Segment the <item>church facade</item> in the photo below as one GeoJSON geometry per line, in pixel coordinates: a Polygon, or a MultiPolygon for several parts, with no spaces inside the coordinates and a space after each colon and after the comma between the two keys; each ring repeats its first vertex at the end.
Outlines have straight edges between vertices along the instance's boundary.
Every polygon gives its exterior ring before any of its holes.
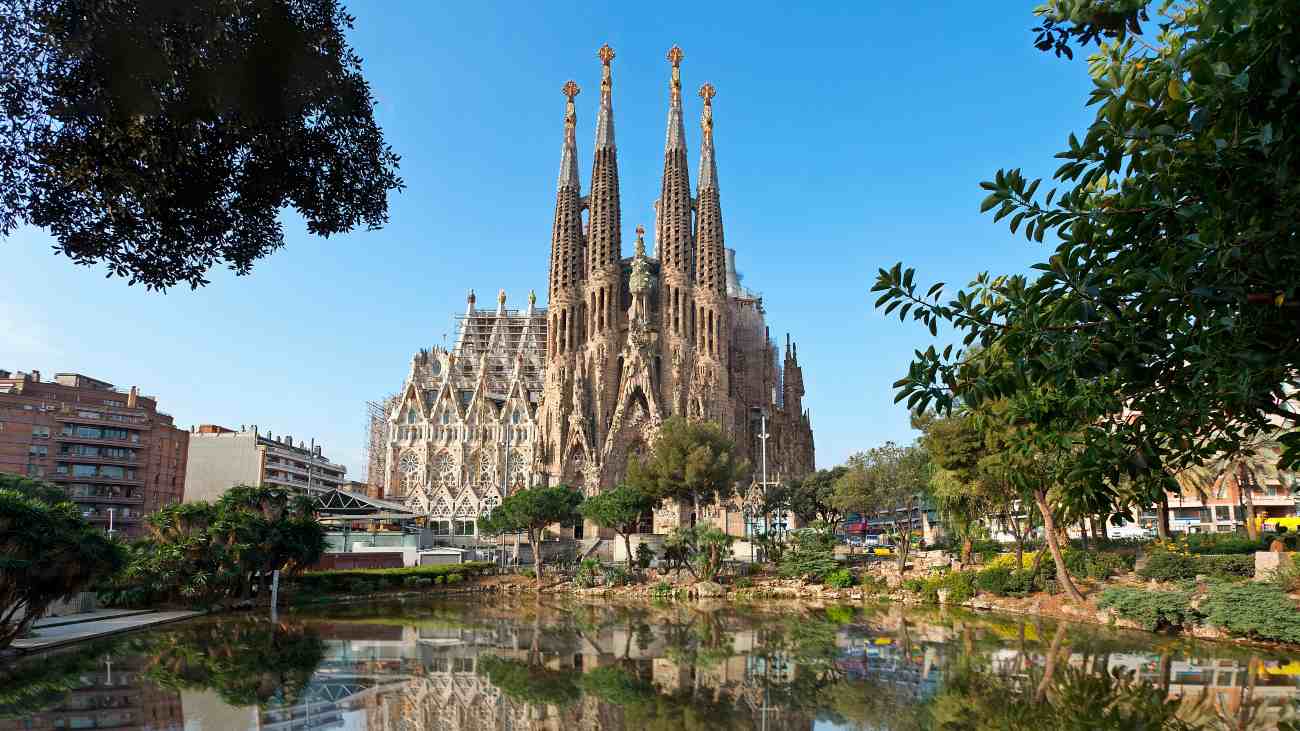
{"type": "MultiPolygon", "coordinates": [[[[783,352],[770,339],[762,298],[741,285],[735,269],[735,251],[726,246],[713,131],[713,86],[702,85],[701,136],[696,189],[690,179],[681,91],[681,49],[670,50],[669,105],[660,197],[656,200],[652,251],[647,251],[644,228],[637,225],[632,257],[623,257],[618,157],[614,131],[612,48],[600,48],[602,71],[592,171],[585,196],[578,172],[576,82],[567,82],[563,140],[551,241],[547,309],[537,308],[532,295],[524,313],[506,311],[503,291],[496,312],[475,310],[473,296],[454,349],[417,352],[402,393],[391,403],[384,492],[456,531],[516,488],[541,484],[564,484],[592,495],[621,481],[631,458],[649,449],[665,419],[674,416],[718,422],[753,467],[753,482],[732,505],[708,506],[698,519],[711,520],[733,533],[744,533],[765,464],[769,482],[801,477],[814,469],[814,443],[796,345],[787,338],[783,352]]],[[[670,505],[655,515],[654,532],[663,532],[690,517],[670,505]]]]}

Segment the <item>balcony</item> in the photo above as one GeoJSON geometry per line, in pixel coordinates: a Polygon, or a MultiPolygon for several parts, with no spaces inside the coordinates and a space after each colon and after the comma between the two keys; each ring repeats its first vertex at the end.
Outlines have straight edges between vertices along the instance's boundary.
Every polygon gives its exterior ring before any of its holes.
{"type": "Polygon", "coordinates": [[[134,478],[115,478],[103,476],[93,476],[62,474],[55,474],[46,478],[55,482],[82,482],[86,483],[120,485],[135,486],[143,486],[144,482],[143,478],[138,477],[134,478]]]}
{"type": "MultiPolygon", "coordinates": [[[[144,517],[138,512],[127,513],[124,509],[115,511],[113,518],[113,522],[115,526],[121,524],[138,524],[144,517]]],[[[83,517],[87,520],[93,523],[102,523],[106,525],[109,521],[110,517],[108,511],[102,512],[83,512],[83,517]]]]}
{"type": "Polygon", "coordinates": [[[141,440],[133,440],[129,437],[120,439],[72,435],[66,435],[61,433],[52,434],[52,437],[55,441],[67,443],[81,443],[95,445],[102,445],[125,446],[140,447],[142,444],[141,440]]]}
{"type": "Polygon", "coordinates": [[[148,430],[152,428],[152,419],[147,416],[142,415],[140,421],[122,420],[81,416],[74,412],[69,414],[61,413],[55,413],[54,417],[59,423],[82,424],[141,430],[148,430]]]}
{"type": "Polygon", "coordinates": [[[88,463],[118,465],[138,465],[142,461],[137,457],[112,457],[101,455],[85,455],[73,453],[60,453],[51,456],[57,460],[66,461],[75,461],[79,463],[88,463]]]}
{"type": "Polygon", "coordinates": [[[142,505],[144,502],[144,495],[128,496],[81,496],[70,493],[69,497],[72,501],[77,503],[100,504],[142,505]]]}

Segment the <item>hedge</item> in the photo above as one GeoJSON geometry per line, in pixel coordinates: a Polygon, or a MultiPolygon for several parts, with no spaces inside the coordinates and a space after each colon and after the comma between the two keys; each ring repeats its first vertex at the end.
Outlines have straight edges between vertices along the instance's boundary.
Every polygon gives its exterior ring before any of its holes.
{"type": "Polygon", "coordinates": [[[1197,624],[1199,613],[1191,607],[1191,595],[1186,592],[1164,592],[1126,587],[1105,589],[1098,603],[1099,608],[1115,609],[1120,617],[1134,621],[1149,631],[1165,629],[1180,629],[1197,624]]]}
{"type": "Polygon", "coordinates": [[[1164,581],[1174,581],[1192,579],[1199,575],[1223,578],[1249,578],[1254,576],[1254,555],[1239,554],[1235,555],[1192,555],[1163,551],[1154,551],[1148,556],[1147,563],[1137,572],[1142,578],[1164,581]]]}
{"type": "Polygon", "coordinates": [[[1244,582],[1211,586],[1209,595],[1200,608],[1210,623],[1236,635],[1267,640],[1300,643],[1300,608],[1277,586],[1265,583],[1244,582]]]}
{"type": "Polygon", "coordinates": [[[321,593],[364,593],[405,588],[415,585],[428,586],[414,582],[408,583],[408,579],[428,579],[434,584],[453,583],[464,578],[481,574],[495,566],[492,562],[469,562],[465,563],[428,565],[400,568],[372,569],[344,569],[306,572],[286,579],[286,583],[304,592],[321,593]]]}

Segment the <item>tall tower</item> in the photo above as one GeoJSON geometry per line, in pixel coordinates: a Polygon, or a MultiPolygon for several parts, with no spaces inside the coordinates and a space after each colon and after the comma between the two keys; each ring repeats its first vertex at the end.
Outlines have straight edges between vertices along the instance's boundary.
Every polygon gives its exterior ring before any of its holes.
{"type": "Polygon", "coordinates": [[[693,341],[696,358],[690,393],[689,416],[717,420],[730,433],[734,427],[728,400],[731,329],[728,304],[726,254],[714,151],[712,101],[716,93],[713,85],[705,83],[698,92],[703,101],[701,120],[701,151],[695,237],[695,333],[693,341]]]}
{"type": "Polygon", "coordinates": [[[668,367],[662,369],[661,395],[669,414],[685,414],[686,389],[689,383],[692,345],[698,326],[693,294],[693,227],[692,214],[693,204],[690,187],[681,100],[680,64],[685,55],[679,47],[673,46],[666,55],[671,65],[670,94],[661,193],[656,205],[656,233],[661,282],[660,297],[660,328],[663,358],[668,367]]]}
{"type": "Polygon", "coordinates": [[[580,92],[578,85],[570,79],[562,89],[566,99],[564,134],[551,245],[546,356],[548,360],[543,407],[538,417],[545,435],[538,458],[546,466],[558,466],[566,433],[571,404],[566,397],[571,388],[573,365],[581,335],[585,272],[582,215],[583,204],[577,167],[575,98],[580,92]]]}
{"type": "Polygon", "coordinates": [[[612,61],[615,57],[614,50],[606,44],[597,52],[602,64],[601,96],[597,122],[596,147],[591,180],[589,242],[585,302],[589,337],[584,352],[586,363],[584,382],[574,384],[575,400],[586,404],[588,420],[584,436],[587,462],[598,462],[598,448],[605,438],[614,405],[617,382],[617,357],[624,313],[622,272],[620,187],[612,103],[612,61]]]}

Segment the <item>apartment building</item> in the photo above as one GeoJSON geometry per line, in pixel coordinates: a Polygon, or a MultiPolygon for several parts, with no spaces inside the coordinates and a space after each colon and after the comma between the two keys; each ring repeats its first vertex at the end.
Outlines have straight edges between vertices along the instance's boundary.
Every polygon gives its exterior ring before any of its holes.
{"type": "Polygon", "coordinates": [[[197,426],[189,435],[188,450],[189,465],[184,486],[184,498],[186,502],[215,500],[235,485],[274,486],[300,490],[315,489],[335,489],[347,486],[346,467],[329,461],[315,442],[295,441],[291,435],[274,436],[270,431],[260,432],[257,425],[241,426],[238,431],[211,424],[197,426]]]}
{"type": "Polygon", "coordinates": [[[56,373],[52,381],[43,380],[40,371],[14,373],[0,369],[0,472],[10,472],[48,481],[63,487],[91,522],[130,538],[144,532],[143,517],[166,505],[180,501],[186,473],[188,432],[175,427],[171,416],[157,410],[156,398],[140,395],[137,386],[124,391],[103,380],[76,373],[56,373]]]}

